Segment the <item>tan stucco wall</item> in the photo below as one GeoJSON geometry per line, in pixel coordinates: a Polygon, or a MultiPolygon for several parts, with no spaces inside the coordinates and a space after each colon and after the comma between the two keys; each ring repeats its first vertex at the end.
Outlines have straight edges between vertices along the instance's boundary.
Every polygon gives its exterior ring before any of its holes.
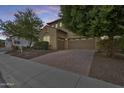
{"type": "Polygon", "coordinates": [[[50,40],[50,44],[51,48],[52,49],[56,50],[57,48],[57,38],[56,29],[50,28],[49,29],[50,40]]]}
{"type": "Polygon", "coordinates": [[[62,23],[61,20],[57,22],[51,24],[50,27],[52,27],[56,28],[56,23],[58,25],[57,28],[57,29],[61,29],[62,30],[68,34],[67,38],[78,38],[82,37],[78,35],[69,30],[65,28],[63,24],[62,25],[60,28],[60,23],[62,23]]]}
{"type": "Polygon", "coordinates": [[[41,42],[42,40],[43,42],[43,37],[45,36],[49,36],[50,38],[50,43],[49,41],[50,49],[52,49],[56,50],[57,48],[57,41],[56,36],[57,38],[56,33],[56,29],[48,27],[44,29],[43,29],[40,34],[39,37],[41,42]]]}
{"type": "Polygon", "coordinates": [[[66,45],[65,41],[67,37],[67,33],[61,31],[57,31],[57,48],[60,49],[65,49],[65,43],[66,45]]]}

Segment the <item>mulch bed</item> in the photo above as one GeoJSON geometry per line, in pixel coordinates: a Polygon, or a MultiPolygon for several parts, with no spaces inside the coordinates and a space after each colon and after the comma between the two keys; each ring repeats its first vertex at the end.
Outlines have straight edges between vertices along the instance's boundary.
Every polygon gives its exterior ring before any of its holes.
{"type": "Polygon", "coordinates": [[[7,54],[18,57],[26,59],[30,59],[40,56],[50,53],[57,51],[55,50],[37,50],[31,49],[27,49],[25,50],[21,53],[18,51],[11,51],[7,52],[7,54]]]}
{"type": "Polygon", "coordinates": [[[92,63],[90,71],[89,76],[92,77],[102,80],[112,83],[117,84],[123,86],[124,86],[124,59],[110,58],[106,57],[103,55],[99,53],[96,53],[94,57],[93,63],[92,63]]]}

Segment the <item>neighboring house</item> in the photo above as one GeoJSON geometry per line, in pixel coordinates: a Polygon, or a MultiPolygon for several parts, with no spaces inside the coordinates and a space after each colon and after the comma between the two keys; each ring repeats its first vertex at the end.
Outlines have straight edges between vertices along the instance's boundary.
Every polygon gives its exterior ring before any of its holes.
{"type": "Polygon", "coordinates": [[[96,47],[96,40],[92,38],[87,38],[87,39],[72,32],[67,29],[66,30],[62,22],[61,23],[61,19],[59,19],[52,22],[48,23],[47,24],[42,30],[39,36],[41,42],[42,41],[48,41],[50,46],[50,49],[61,49],[59,50],[64,49],[95,49],[96,47]]]}
{"type": "Polygon", "coordinates": [[[9,50],[13,49],[12,48],[12,40],[10,38],[6,38],[5,43],[5,47],[9,50]]]}
{"type": "MultiPolygon", "coordinates": [[[[13,37],[12,38],[12,42],[14,46],[18,46],[27,47],[30,45],[30,41],[23,38],[13,37]]],[[[33,46],[33,42],[32,45],[30,46],[33,46]]]]}
{"type": "MultiPolygon", "coordinates": [[[[27,40],[23,38],[13,37],[10,36],[9,38],[6,38],[5,43],[6,48],[7,48],[11,49],[13,45],[14,46],[23,47],[28,47],[30,45],[30,41],[27,40]]],[[[30,46],[33,46],[33,42],[32,45],[30,46]]]]}

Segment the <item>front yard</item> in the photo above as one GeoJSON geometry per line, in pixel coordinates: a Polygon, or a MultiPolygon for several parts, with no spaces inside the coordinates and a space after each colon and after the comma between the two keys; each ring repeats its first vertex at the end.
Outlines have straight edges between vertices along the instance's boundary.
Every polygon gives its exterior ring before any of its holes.
{"type": "MultiPolygon", "coordinates": [[[[124,86],[124,59],[120,58],[110,58],[103,55],[99,53],[95,53],[94,58],[91,65],[90,71],[88,76],[91,77],[106,81],[112,83],[119,85],[124,86]]],[[[82,56],[83,58],[82,54],[80,54],[77,56],[77,54],[73,53],[73,54],[70,54],[71,58],[72,56],[72,55],[74,56],[74,58],[69,59],[69,56],[68,54],[64,54],[59,56],[59,55],[52,57],[52,60],[48,58],[46,58],[50,61],[45,61],[45,60],[43,61],[39,59],[39,63],[44,64],[51,66],[52,66],[69,71],[80,74],[84,75],[82,74],[83,72],[83,68],[85,68],[81,65],[86,65],[81,63],[84,62],[80,60],[76,61],[76,59],[77,57],[77,60],[79,56],[82,56]],[[63,59],[63,60],[60,59],[64,58],[63,59]],[[62,57],[65,56],[67,57],[62,57]],[[76,57],[75,59],[75,57],[76,55],[76,57]]],[[[14,51],[8,52],[8,54],[14,56],[26,59],[32,59],[36,57],[44,55],[49,53],[56,52],[55,50],[37,50],[31,49],[27,49],[22,52],[24,53],[19,53],[19,51],[14,51]]],[[[86,60],[82,58],[84,61],[86,60]]]]}
{"type": "Polygon", "coordinates": [[[120,85],[124,86],[124,59],[110,58],[103,56],[102,54],[96,53],[94,57],[94,59],[92,63],[90,71],[89,76],[92,77],[102,80],[112,83],[119,85],[120,85]]]}
{"type": "Polygon", "coordinates": [[[25,50],[21,53],[20,54],[19,50],[11,51],[7,52],[7,54],[18,57],[26,59],[30,59],[40,56],[50,53],[57,51],[55,50],[39,50],[31,49],[27,49],[25,50]]]}

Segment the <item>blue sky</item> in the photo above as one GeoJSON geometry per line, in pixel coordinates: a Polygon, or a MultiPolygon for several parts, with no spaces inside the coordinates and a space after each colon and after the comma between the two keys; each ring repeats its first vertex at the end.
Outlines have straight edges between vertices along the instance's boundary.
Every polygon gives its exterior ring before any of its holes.
{"type": "MultiPolygon", "coordinates": [[[[60,11],[60,6],[56,5],[51,5],[53,6],[49,5],[33,5],[35,6],[31,5],[0,5],[0,19],[2,19],[4,21],[10,20],[14,20],[14,14],[19,10],[25,10],[27,8],[33,9],[33,10],[44,23],[45,23],[55,20],[59,18],[58,14],[60,11]]],[[[0,34],[0,38],[4,38],[4,36],[0,34]]]]}

